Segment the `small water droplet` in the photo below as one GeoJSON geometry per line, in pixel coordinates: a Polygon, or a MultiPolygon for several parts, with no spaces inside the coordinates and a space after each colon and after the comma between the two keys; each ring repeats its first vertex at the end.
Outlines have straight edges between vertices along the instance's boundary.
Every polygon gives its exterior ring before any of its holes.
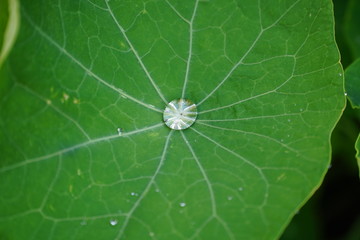
{"type": "Polygon", "coordinates": [[[138,193],[134,192],[131,192],[130,195],[133,196],[138,196],[138,193]]]}
{"type": "Polygon", "coordinates": [[[155,191],[155,192],[159,193],[157,192],[160,192],[160,190],[156,188],[155,191]]]}
{"type": "Polygon", "coordinates": [[[53,102],[49,99],[46,99],[46,104],[49,105],[53,102]]]}
{"type": "Polygon", "coordinates": [[[342,76],[342,73],[339,73],[339,76],[342,76]]]}
{"type": "Polygon", "coordinates": [[[300,108],[300,112],[304,111],[302,110],[304,109],[300,108]]]}
{"type": "Polygon", "coordinates": [[[228,196],[227,198],[230,202],[233,198],[233,196],[228,196]]]}
{"type": "Polygon", "coordinates": [[[289,122],[291,122],[291,119],[286,120],[289,122]]]}
{"type": "Polygon", "coordinates": [[[84,220],[83,219],[80,223],[80,225],[84,226],[85,225],[88,223],[84,220]]]}
{"type": "Polygon", "coordinates": [[[347,92],[344,92],[344,95],[347,96],[348,95],[347,92]]]}
{"type": "Polygon", "coordinates": [[[152,237],[156,236],[155,235],[153,232],[149,232],[149,236],[152,237]]]}
{"type": "Polygon", "coordinates": [[[181,202],[180,204],[179,202],[180,207],[185,207],[186,205],[186,203],[185,202],[181,202]]]}
{"type": "Polygon", "coordinates": [[[120,128],[115,129],[117,130],[119,136],[121,136],[123,134],[123,130],[124,129],[120,128]]]}
{"type": "Polygon", "coordinates": [[[281,139],[279,140],[282,142],[285,140],[281,139]]]}
{"type": "Polygon", "coordinates": [[[238,189],[239,191],[243,191],[243,187],[239,187],[238,189]]]}
{"type": "Polygon", "coordinates": [[[123,129],[121,128],[117,128],[118,135],[121,136],[123,131],[123,129]]]}
{"type": "Polygon", "coordinates": [[[111,219],[109,222],[111,226],[114,226],[118,224],[118,221],[115,219],[111,219]]]}
{"type": "Polygon", "coordinates": [[[329,170],[332,166],[332,164],[329,164],[328,168],[329,170]]]}
{"type": "Polygon", "coordinates": [[[163,113],[163,119],[166,125],[170,128],[176,130],[183,130],[189,128],[195,121],[197,116],[197,112],[196,105],[192,102],[188,100],[184,99],[177,99],[172,101],[166,106],[166,107],[163,113]]]}

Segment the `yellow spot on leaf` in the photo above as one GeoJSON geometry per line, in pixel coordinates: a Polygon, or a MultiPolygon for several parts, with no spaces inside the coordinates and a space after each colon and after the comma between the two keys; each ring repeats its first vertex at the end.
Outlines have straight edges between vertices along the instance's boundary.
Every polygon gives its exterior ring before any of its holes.
{"type": "Polygon", "coordinates": [[[285,179],[286,177],[285,173],[283,173],[277,177],[277,181],[281,181],[285,179]]]}

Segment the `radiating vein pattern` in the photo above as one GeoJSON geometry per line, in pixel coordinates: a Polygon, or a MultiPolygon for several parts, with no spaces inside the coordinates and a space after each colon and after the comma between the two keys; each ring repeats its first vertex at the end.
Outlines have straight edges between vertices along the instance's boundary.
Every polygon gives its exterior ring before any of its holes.
{"type": "Polygon", "coordinates": [[[98,239],[187,239],[194,240],[277,239],[287,223],[319,185],[329,164],[329,136],[344,107],[342,75],[337,48],[334,41],[332,7],[330,1],[312,0],[224,0],[162,0],[146,1],[101,0],[71,1],[21,0],[22,29],[18,41],[3,68],[0,93],[0,147],[2,159],[0,164],[0,237],[11,239],[98,239]],[[167,105],[171,99],[191,99],[189,106],[172,104],[167,105]]]}
{"type": "Polygon", "coordinates": [[[135,49],[133,45],[127,35],[126,32],[117,19],[114,14],[109,4],[109,1],[105,1],[108,9],[109,13],[117,26],[129,45],[132,51],[136,57],[145,73],[148,78],[158,94],[165,104],[168,102],[164,96],[161,92],[159,88],[154,81],[151,76],[149,72],[145,66],[138,53],[135,49]]]}
{"type": "Polygon", "coordinates": [[[101,83],[117,92],[122,96],[131,100],[147,108],[158,112],[162,112],[162,111],[149,104],[147,104],[129,95],[121,89],[114,86],[110,84],[97,75],[93,72],[89,68],[85,66],[65,49],[56,42],[49,36],[44,32],[43,32],[41,28],[34,23],[26,13],[27,12],[23,11],[25,16],[28,21],[40,35],[46,39],[52,45],[57,48],[60,52],[68,57],[88,74],[93,77],[101,83]]]}

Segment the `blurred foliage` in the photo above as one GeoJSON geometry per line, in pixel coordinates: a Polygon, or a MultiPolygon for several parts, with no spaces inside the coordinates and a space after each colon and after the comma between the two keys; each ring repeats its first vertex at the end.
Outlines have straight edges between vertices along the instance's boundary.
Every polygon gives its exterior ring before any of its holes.
{"type": "MultiPolygon", "coordinates": [[[[355,142],[360,130],[360,111],[352,108],[349,101],[342,117],[334,130],[332,137],[332,163],[323,183],[316,193],[293,219],[281,238],[283,240],[298,240],[302,239],[313,240],[323,239],[330,240],[356,240],[360,239],[360,192],[359,171],[355,157],[355,142]]],[[[336,38],[341,56],[341,60],[344,70],[360,56],[360,0],[333,0],[334,5],[336,38]]]]}

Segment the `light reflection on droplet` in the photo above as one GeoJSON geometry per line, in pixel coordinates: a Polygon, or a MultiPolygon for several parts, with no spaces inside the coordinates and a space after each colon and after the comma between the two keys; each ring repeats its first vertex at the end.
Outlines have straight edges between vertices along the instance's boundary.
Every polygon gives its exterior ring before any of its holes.
{"type": "Polygon", "coordinates": [[[185,202],[181,202],[180,204],[179,202],[180,207],[185,207],[186,205],[186,203],[185,202]]]}
{"type": "Polygon", "coordinates": [[[115,219],[111,219],[110,222],[109,222],[111,226],[114,226],[118,224],[118,221],[115,219]]]}
{"type": "Polygon", "coordinates": [[[195,121],[197,116],[197,112],[196,105],[192,102],[188,100],[184,99],[177,99],[172,101],[166,106],[166,107],[163,114],[163,119],[166,125],[170,128],[176,130],[183,130],[189,128],[195,121]]]}
{"type": "Polygon", "coordinates": [[[123,131],[123,129],[121,128],[117,128],[118,135],[121,136],[123,131]]]}

